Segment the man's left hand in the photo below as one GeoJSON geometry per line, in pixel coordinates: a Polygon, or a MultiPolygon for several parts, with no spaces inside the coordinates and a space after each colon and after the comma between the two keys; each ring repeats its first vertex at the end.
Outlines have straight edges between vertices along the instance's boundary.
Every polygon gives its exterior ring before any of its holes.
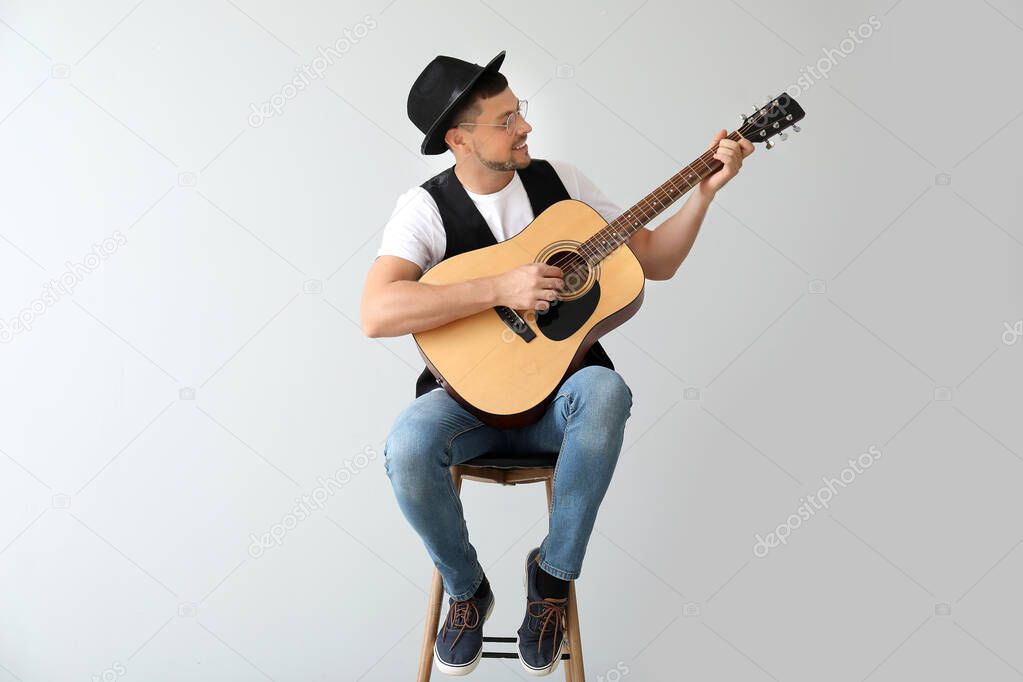
{"type": "Polygon", "coordinates": [[[727,133],[723,128],[712,139],[709,149],[717,148],[713,157],[723,164],[723,168],[701,181],[699,188],[704,195],[712,197],[726,184],[737,175],[742,166],[743,159],[753,153],[754,145],[743,137],[738,141],[726,139],[727,133]]]}

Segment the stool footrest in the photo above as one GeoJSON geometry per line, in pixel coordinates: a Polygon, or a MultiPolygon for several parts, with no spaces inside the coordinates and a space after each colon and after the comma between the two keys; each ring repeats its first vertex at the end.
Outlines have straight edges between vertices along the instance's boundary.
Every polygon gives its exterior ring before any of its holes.
{"type": "MultiPolygon", "coordinates": [[[[505,652],[501,652],[483,651],[481,655],[482,658],[500,658],[519,659],[520,657],[517,653],[505,652]]],[[[562,660],[569,660],[571,655],[567,653],[563,653],[561,657],[562,660]]]]}
{"type": "MultiPolygon", "coordinates": [[[[512,658],[517,659],[521,657],[517,653],[509,652],[485,651],[482,652],[482,658],[512,658]]],[[[510,643],[517,643],[518,637],[485,636],[481,639],[485,642],[510,643]]],[[[568,660],[571,656],[570,652],[562,653],[561,660],[568,660]]]]}

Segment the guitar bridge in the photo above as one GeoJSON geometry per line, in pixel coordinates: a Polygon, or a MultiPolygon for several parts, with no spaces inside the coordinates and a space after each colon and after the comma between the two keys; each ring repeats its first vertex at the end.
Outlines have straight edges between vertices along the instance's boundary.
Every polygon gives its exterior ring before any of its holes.
{"type": "Polygon", "coordinates": [[[528,343],[534,339],[536,335],[521,316],[514,310],[505,306],[495,306],[494,309],[505,324],[518,336],[528,343]]]}

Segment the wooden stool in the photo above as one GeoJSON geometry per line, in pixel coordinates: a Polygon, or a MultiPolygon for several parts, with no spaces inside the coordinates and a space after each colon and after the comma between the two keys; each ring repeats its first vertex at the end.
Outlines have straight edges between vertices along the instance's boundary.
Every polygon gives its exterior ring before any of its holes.
{"type": "MultiPolygon", "coordinates": [[[[516,485],[543,481],[546,488],[548,511],[550,511],[553,492],[553,475],[557,454],[541,454],[530,456],[519,456],[495,453],[478,457],[450,468],[456,492],[460,493],[462,479],[507,485],[516,485]]],[[[441,574],[435,568],[429,594],[424,635],[419,663],[418,682],[429,682],[433,668],[435,643],[439,626],[444,589],[441,574]]],[[[566,682],[585,682],[585,678],[574,581],[570,581],[566,617],[567,622],[566,645],[563,655],[566,682]]],[[[485,647],[481,658],[519,658],[518,653],[487,651],[485,647]]],[[[517,642],[517,637],[485,637],[483,642],[517,642]]]]}

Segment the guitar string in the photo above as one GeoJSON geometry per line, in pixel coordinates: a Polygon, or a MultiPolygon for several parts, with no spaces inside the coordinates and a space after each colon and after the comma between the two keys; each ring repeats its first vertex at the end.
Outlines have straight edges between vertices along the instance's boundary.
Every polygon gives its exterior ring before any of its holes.
{"type": "MultiPolygon", "coordinates": [[[[649,222],[678,198],[672,199],[664,185],[668,185],[681,196],[693,188],[701,181],[718,170],[712,167],[707,161],[716,161],[713,156],[721,145],[716,145],[715,147],[704,152],[692,163],[686,166],[660,186],[650,193],[636,204],[643,213],[643,222],[649,222]],[[685,191],[681,190],[671,179],[682,174],[687,170],[694,167],[697,162],[702,162],[709,172],[706,176],[702,176],[703,171],[696,171],[702,175],[697,183],[689,183],[684,177],[679,180],[687,185],[685,191]],[[667,203],[656,198],[659,191],[668,199],[667,203]],[[647,197],[654,197],[654,203],[662,204],[660,208],[653,206],[647,197]],[[653,214],[648,216],[648,212],[653,214]]],[[[609,250],[606,255],[599,247],[585,247],[580,251],[588,256],[600,256],[601,259],[617,248],[617,246],[609,250]]],[[[730,140],[733,135],[743,136],[740,128],[725,138],[730,140]]],[[[607,227],[609,227],[620,220],[620,216],[607,227]]],[[[693,173],[689,172],[689,177],[693,177],[693,173]]],[[[603,228],[600,232],[604,232],[607,228],[603,228]]],[[[626,211],[623,215],[630,213],[626,211]]]]}
{"type": "MultiPolygon", "coordinates": [[[[666,204],[663,200],[656,199],[657,193],[661,191],[669,200],[671,197],[664,185],[668,185],[681,196],[718,170],[707,161],[719,161],[713,157],[721,145],[719,143],[698,156],[696,160],[686,166],[643,198],[622,215],[627,214],[637,207],[643,212],[642,222],[647,223],[680,197],[676,197],[666,204]],[[696,172],[701,176],[696,183],[690,184],[684,177],[679,180],[687,185],[686,191],[681,191],[672,179],[682,174],[688,169],[694,168],[697,162],[701,162],[709,171],[705,177],[702,170],[696,172]],[[659,204],[660,208],[651,205],[647,197],[654,197],[654,204],[659,204]]],[[[569,275],[579,275],[592,269],[587,259],[597,256],[596,262],[601,261],[626,242],[622,242],[605,253],[597,246],[588,247],[584,241],[578,252],[567,252],[550,264],[562,269],[564,276],[566,264],[572,262],[572,267],[568,269],[569,275]],[[576,265],[580,260],[584,261],[582,266],[576,265]]],[[[748,117],[739,128],[735,130],[723,139],[733,139],[733,136],[744,137],[756,127],[755,121],[762,117],[766,126],[768,120],[769,112],[773,112],[778,106],[764,107],[764,114],[757,112],[752,117],[748,117]]],[[[621,215],[586,241],[593,239],[596,235],[604,232],[621,219],[621,215]]],[[[618,230],[614,229],[612,233],[616,240],[618,230]]],[[[693,173],[689,172],[689,177],[693,178],[693,173]]]]}
{"type": "MultiPolygon", "coordinates": [[[[601,253],[596,247],[587,247],[584,242],[578,252],[566,252],[565,255],[550,264],[562,269],[564,274],[568,263],[573,263],[571,268],[568,269],[568,276],[575,275],[580,275],[593,267],[589,265],[575,265],[580,260],[585,260],[596,256],[601,253]]],[[[713,173],[714,171],[707,161],[713,159],[713,155],[718,150],[719,144],[713,148],[706,151],[697,158],[697,160],[691,163],[679,171],[676,175],[680,174],[687,169],[693,167],[698,161],[702,162],[710,171],[707,176],[701,177],[701,180],[713,173]],[[709,154],[708,158],[703,158],[709,154]]],[[[643,213],[643,222],[648,222],[658,215],[658,210],[649,204],[646,197],[637,202],[634,206],[639,206],[643,213]],[[646,217],[649,210],[653,215],[646,217]]],[[[647,196],[655,195],[659,191],[663,192],[668,196],[666,190],[662,189],[664,184],[669,184],[677,193],[684,194],[670,179],[650,193],[647,196]]],[[[692,184],[684,191],[689,192],[696,184],[692,184]]],[[[612,224],[622,217],[620,216],[610,224],[612,224]]],[[[665,208],[668,206],[661,201],[665,208]]],[[[607,255],[605,254],[601,259],[607,255]]]]}
{"type": "MultiPolygon", "coordinates": [[[[702,162],[709,172],[703,177],[703,171],[698,171],[701,177],[697,182],[701,182],[719,169],[712,167],[709,161],[719,162],[713,157],[720,145],[719,144],[700,155],[696,160],[635,204],[643,213],[642,220],[647,223],[679,198],[671,199],[671,193],[663,185],[668,184],[671,189],[683,195],[694,187],[696,183],[691,183],[684,177],[678,178],[687,185],[685,191],[680,191],[677,185],[672,181],[675,177],[683,175],[687,169],[693,168],[697,162],[702,162]],[[658,192],[662,193],[668,201],[666,205],[663,199],[658,199],[658,192]],[[648,197],[653,199],[652,204],[648,197]]],[[[764,109],[762,113],[757,112],[754,117],[747,118],[741,126],[725,138],[735,140],[744,137],[756,127],[756,121],[762,117],[765,124],[778,105],[772,105],[764,109]]],[[[583,244],[580,252],[588,259],[596,256],[598,261],[606,257],[625,242],[621,242],[609,249],[583,244]]],[[[599,235],[607,232],[607,228],[614,228],[614,223],[620,221],[620,217],[586,241],[591,241],[599,235]]],[[[612,229],[612,243],[619,239],[617,229],[612,229]]],[[[688,178],[695,177],[691,171],[688,178]]],[[[607,240],[601,240],[606,246],[607,240]]],[[[628,211],[622,215],[629,215],[628,211]]]]}
{"type": "MultiPolygon", "coordinates": [[[[733,136],[746,137],[748,133],[752,132],[759,126],[766,127],[769,120],[776,112],[779,108],[777,101],[780,97],[771,104],[760,109],[749,117],[746,117],[741,126],[726,137],[725,139],[733,139],[733,136]],[[762,119],[762,123],[756,122],[762,119]]],[[[643,221],[647,222],[658,215],[660,211],[667,207],[662,200],[653,202],[663,204],[661,209],[651,206],[645,196],[634,206],[640,206],[643,212],[643,221]],[[653,215],[648,217],[647,216],[648,209],[653,211],[653,215]]],[[[620,246],[621,244],[617,245],[605,253],[598,247],[587,247],[584,245],[580,251],[586,256],[599,256],[598,261],[604,258],[620,246]]],[[[717,169],[712,168],[707,161],[713,158],[713,153],[717,150],[720,145],[716,146],[700,155],[697,160],[703,163],[709,170],[708,176],[714,173],[717,169]],[[708,160],[703,158],[709,154],[708,160]]],[[[663,190],[664,183],[646,197],[655,196],[658,191],[663,192],[669,200],[670,196],[664,188],[663,190]]],[[[689,184],[683,177],[682,181],[688,185],[685,191],[679,194],[684,194],[693,188],[696,184],[689,184]]],[[[668,184],[677,192],[681,191],[670,179],[664,184],[668,184]]],[[[676,174],[676,176],[681,174],[687,169],[693,166],[696,162],[694,161],[676,174]]],[[[610,227],[622,217],[620,217],[607,226],[610,227]]],[[[606,227],[596,234],[605,233],[606,227]]],[[[784,106],[780,106],[783,113],[784,111],[784,106]]],[[[612,232],[617,237],[616,231],[612,232]]],[[[669,204],[675,202],[672,199],[669,204]]],[[[700,181],[706,178],[701,177],[700,181]]],[[[777,126],[778,122],[774,124],[777,126]]]]}
{"type": "MultiPolygon", "coordinates": [[[[703,153],[693,162],[689,164],[649,194],[633,206],[639,206],[643,213],[643,221],[647,222],[658,215],[659,212],[668,206],[662,199],[659,203],[663,206],[661,209],[656,208],[650,204],[647,197],[655,196],[659,192],[664,193],[670,200],[670,196],[664,186],[664,184],[668,184],[677,192],[681,195],[695,187],[699,183],[690,184],[684,179],[680,180],[690,186],[683,193],[672,180],[675,176],[682,174],[687,169],[694,167],[697,162],[702,162],[710,172],[706,176],[702,176],[702,171],[698,171],[701,175],[700,181],[717,171],[707,162],[711,160],[717,160],[713,156],[721,146],[717,144],[712,148],[707,150],[703,153]],[[648,211],[654,214],[648,217],[647,216],[648,211]]],[[[549,264],[561,267],[570,262],[579,260],[578,256],[582,253],[582,256],[591,258],[602,253],[597,247],[587,247],[584,243],[578,252],[568,252],[563,258],[549,264]],[[562,265],[555,265],[558,263],[562,265]]],[[[573,265],[569,272],[570,274],[577,275],[581,274],[579,266],[573,265]]],[[[732,135],[743,135],[741,131],[744,126],[734,132],[725,139],[730,139],[732,135]]],[[[609,227],[619,220],[620,216],[607,227],[609,227]]],[[[584,271],[588,266],[581,266],[584,271]]],[[[619,247],[616,247],[607,253],[609,253],[619,247]]],[[[601,256],[602,260],[607,254],[601,256]]],[[[688,175],[692,178],[692,172],[688,175]]]]}
{"type": "MultiPolygon", "coordinates": [[[[638,206],[643,213],[645,222],[656,216],[656,210],[651,206],[645,197],[638,202],[634,206],[638,206]],[[646,216],[649,211],[655,214],[647,218],[646,216]]],[[[587,247],[584,242],[578,252],[569,254],[569,259],[580,254],[585,257],[592,257],[598,255],[599,251],[594,247],[587,247]]],[[[680,192],[677,186],[671,183],[670,179],[666,182],[674,188],[676,192],[680,192]]],[[[696,161],[703,161],[706,166],[706,161],[702,157],[708,152],[704,152],[696,161]]],[[[661,188],[659,187],[646,196],[654,195],[661,188]]],[[[683,169],[692,167],[697,162],[695,161],[683,169]]],[[[612,225],[622,217],[620,216],[607,226],[612,225]]],[[[707,150],[710,152],[716,152],[717,146],[712,150],[707,150]]],[[[691,185],[686,191],[687,191],[696,185],[691,185]]],[[[621,215],[626,215],[627,211],[621,215]]]]}
{"type": "MultiPolygon", "coordinates": [[[[680,190],[672,181],[673,176],[664,183],[634,205],[643,212],[643,222],[648,222],[658,215],[658,213],[676,200],[672,200],[665,204],[663,200],[654,200],[662,205],[660,209],[653,206],[646,197],[656,197],[658,192],[663,193],[668,199],[672,199],[663,184],[669,184],[673,190],[681,195],[692,189],[697,183],[689,184],[684,178],[680,180],[688,185],[685,191],[680,190]],[[653,214],[648,216],[648,212],[653,214]]],[[[698,171],[701,175],[700,181],[717,171],[707,161],[714,160],[713,156],[721,145],[717,144],[711,149],[707,150],[694,161],[679,171],[676,176],[680,175],[687,169],[693,168],[699,161],[710,171],[707,176],[702,176],[703,171],[698,171]]],[[[599,255],[601,260],[618,247],[614,247],[605,254],[599,247],[592,246],[588,247],[584,243],[578,252],[589,259],[599,255]]],[[[742,127],[728,136],[729,140],[734,134],[743,135],[742,127]]],[[[621,219],[621,216],[607,226],[610,227],[621,219]]],[[[693,173],[688,173],[691,178],[693,173]]],[[[606,231],[606,227],[600,231],[606,231]]]]}

